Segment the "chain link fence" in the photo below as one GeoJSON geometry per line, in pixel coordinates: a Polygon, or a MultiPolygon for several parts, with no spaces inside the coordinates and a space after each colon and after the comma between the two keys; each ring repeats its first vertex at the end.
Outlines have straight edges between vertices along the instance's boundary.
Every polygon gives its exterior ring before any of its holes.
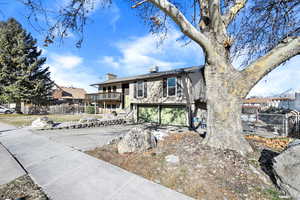
{"type": "Polygon", "coordinates": [[[281,136],[287,136],[296,138],[300,138],[300,113],[296,111],[293,111],[285,114],[259,113],[243,113],[242,115],[242,119],[244,126],[244,130],[247,131],[252,131],[254,132],[260,129],[261,130],[265,130],[269,132],[273,132],[281,136]]]}

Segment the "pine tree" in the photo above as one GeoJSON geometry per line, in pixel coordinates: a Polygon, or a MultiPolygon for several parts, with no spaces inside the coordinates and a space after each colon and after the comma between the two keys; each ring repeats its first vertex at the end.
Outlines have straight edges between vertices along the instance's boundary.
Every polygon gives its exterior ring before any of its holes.
{"type": "Polygon", "coordinates": [[[12,18],[7,20],[7,22],[0,22],[0,101],[11,102],[16,102],[17,106],[16,110],[20,112],[20,102],[24,101],[33,103],[34,104],[44,104],[50,96],[53,83],[50,78],[49,67],[44,67],[44,64],[47,58],[41,57],[40,58],[42,51],[37,48],[37,41],[28,33],[22,28],[21,24],[12,18]]]}

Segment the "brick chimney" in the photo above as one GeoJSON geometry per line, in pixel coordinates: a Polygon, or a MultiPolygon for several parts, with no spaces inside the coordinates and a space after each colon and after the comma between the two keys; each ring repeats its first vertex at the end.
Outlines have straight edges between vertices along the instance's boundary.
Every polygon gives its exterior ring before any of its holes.
{"type": "Polygon", "coordinates": [[[111,80],[117,78],[117,75],[111,73],[107,73],[106,75],[106,79],[109,80],[111,80]]]}

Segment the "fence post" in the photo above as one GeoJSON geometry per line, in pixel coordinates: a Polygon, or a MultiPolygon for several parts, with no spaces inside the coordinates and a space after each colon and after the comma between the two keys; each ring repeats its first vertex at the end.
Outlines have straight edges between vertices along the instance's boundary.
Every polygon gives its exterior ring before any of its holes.
{"type": "Polygon", "coordinates": [[[288,136],[289,127],[288,118],[288,114],[285,114],[284,122],[285,134],[284,136],[288,136]]]}

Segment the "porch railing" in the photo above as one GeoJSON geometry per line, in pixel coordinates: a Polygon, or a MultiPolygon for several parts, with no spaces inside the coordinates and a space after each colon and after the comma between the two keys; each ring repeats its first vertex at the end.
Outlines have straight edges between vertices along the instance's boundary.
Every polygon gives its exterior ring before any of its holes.
{"type": "Polygon", "coordinates": [[[89,101],[93,102],[97,101],[112,100],[117,101],[121,101],[121,93],[115,92],[111,92],[107,93],[100,93],[86,94],[86,100],[89,101]]]}

